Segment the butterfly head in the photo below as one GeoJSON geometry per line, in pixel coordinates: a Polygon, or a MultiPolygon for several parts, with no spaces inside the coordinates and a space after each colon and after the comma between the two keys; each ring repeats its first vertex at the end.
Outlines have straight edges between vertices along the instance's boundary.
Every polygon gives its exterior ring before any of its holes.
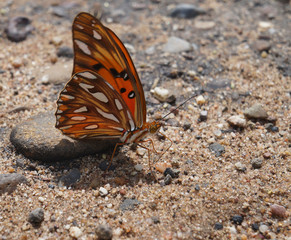
{"type": "Polygon", "coordinates": [[[153,134],[157,132],[160,128],[162,126],[161,122],[154,121],[150,123],[149,122],[148,131],[152,134],[153,134]]]}

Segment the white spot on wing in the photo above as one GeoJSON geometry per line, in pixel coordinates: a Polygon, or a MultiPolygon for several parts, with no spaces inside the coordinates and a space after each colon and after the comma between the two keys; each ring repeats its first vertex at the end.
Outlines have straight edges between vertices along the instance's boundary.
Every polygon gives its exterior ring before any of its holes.
{"type": "Polygon", "coordinates": [[[74,40],[75,42],[78,46],[85,54],[90,55],[91,55],[91,52],[87,44],[77,39],[74,40]]]}
{"type": "Polygon", "coordinates": [[[117,99],[115,99],[115,103],[118,110],[124,109],[123,108],[121,102],[117,99]]]}
{"type": "Polygon", "coordinates": [[[56,118],[58,121],[61,117],[61,115],[57,115],[56,118]]]}
{"type": "Polygon", "coordinates": [[[115,90],[111,84],[107,82],[104,82],[113,90],[115,90]]]}
{"type": "Polygon", "coordinates": [[[91,93],[96,99],[102,102],[107,103],[109,101],[105,94],[101,92],[97,92],[95,93],[91,93]]]}
{"type": "Polygon", "coordinates": [[[96,76],[89,72],[81,72],[77,74],[79,75],[86,78],[92,79],[96,79],[96,76]]]}
{"type": "Polygon", "coordinates": [[[93,125],[89,125],[85,127],[83,128],[87,130],[97,129],[98,127],[99,126],[95,124],[93,125]]]}
{"type": "Polygon", "coordinates": [[[125,131],[124,130],[123,128],[112,126],[109,127],[116,130],[117,130],[121,132],[125,131]]]}
{"type": "Polygon", "coordinates": [[[70,99],[75,99],[75,97],[70,95],[65,94],[61,94],[60,97],[62,97],[62,96],[67,98],[70,99]]]}
{"type": "Polygon", "coordinates": [[[74,113],[87,112],[88,111],[87,107],[84,106],[80,108],[75,110],[74,113]]]}
{"type": "Polygon", "coordinates": [[[118,123],[120,123],[120,121],[112,114],[103,112],[101,109],[97,108],[96,108],[98,113],[102,115],[104,118],[112,120],[118,123]]]}
{"type": "Polygon", "coordinates": [[[59,114],[63,112],[62,110],[58,109],[57,112],[57,114],[59,114]]]}
{"type": "Polygon", "coordinates": [[[82,116],[74,116],[70,118],[72,119],[70,120],[81,121],[86,120],[86,117],[82,116]]]}
{"type": "Polygon", "coordinates": [[[84,135],[80,137],[79,138],[79,139],[83,139],[87,137],[89,135],[84,135]]]}
{"type": "Polygon", "coordinates": [[[66,126],[61,127],[58,129],[64,130],[68,129],[72,127],[72,125],[68,125],[66,126]]]}
{"type": "Polygon", "coordinates": [[[101,40],[103,38],[101,36],[97,31],[93,30],[93,37],[98,40],[101,40]]]}
{"type": "Polygon", "coordinates": [[[88,89],[90,89],[94,88],[94,86],[84,83],[79,83],[80,87],[81,87],[86,90],[88,91],[88,89]]]}
{"type": "Polygon", "coordinates": [[[128,116],[129,120],[130,128],[131,126],[131,131],[134,131],[136,127],[135,126],[134,121],[132,119],[131,115],[129,111],[127,111],[128,116]]]}
{"type": "Polygon", "coordinates": [[[84,27],[78,24],[75,24],[76,27],[80,29],[84,29],[84,27]]]}

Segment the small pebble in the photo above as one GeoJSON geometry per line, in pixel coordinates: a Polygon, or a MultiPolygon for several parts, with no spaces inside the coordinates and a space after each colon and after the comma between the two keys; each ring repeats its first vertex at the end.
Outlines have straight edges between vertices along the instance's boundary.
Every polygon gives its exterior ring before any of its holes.
{"type": "Polygon", "coordinates": [[[236,162],[238,163],[235,163],[235,166],[236,170],[243,172],[245,172],[247,169],[245,165],[240,162],[236,162]]]}
{"type": "Polygon", "coordinates": [[[227,121],[230,125],[238,127],[245,127],[246,125],[246,118],[245,120],[242,116],[238,115],[234,115],[236,116],[232,116],[227,119],[227,121]]]}
{"type": "Polygon", "coordinates": [[[216,230],[222,230],[223,229],[223,225],[220,223],[215,223],[214,228],[216,230]]]}
{"type": "Polygon", "coordinates": [[[36,224],[36,225],[41,223],[44,219],[44,210],[41,208],[37,208],[30,212],[30,213],[28,217],[28,222],[30,222],[32,224],[36,224]]]}
{"type": "Polygon", "coordinates": [[[253,119],[251,118],[256,119],[266,119],[268,118],[268,114],[267,113],[261,104],[255,103],[257,104],[255,104],[249,108],[248,108],[244,111],[244,115],[248,118],[253,119]]]}
{"type": "Polygon", "coordinates": [[[203,105],[206,101],[204,97],[202,96],[204,95],[198,95],[200,96],[196,97],[196,101],[198,105],[203,105]]]}
{"type": "Polygon", "coordinates": [[[10,18],[8,24],[8,25],[5,29],[5,31],[9,40],[15,42],[19,42],[25,40],[29,34],[33,31],[34,27],[31,24],[31,20],[28,18],[19,16],[15,16],[17,17],[10,18]]]}
{"type": "Polygon", "coordinates": [[[155,98],[162,102],[164,102],[168,99],[170,95],[169,90],[161,87],[156,87],[150,92],[152,92],[155,98]]]}
{"type": "Polygon", "coordinates": [[[241,223],[242,223],[244,218],[242,217],[244,216],[239,215],[235,215],[231,217],[231,221],[235,224],[237,225],[241,225],[241,223]]]}
{"type": "Polygon", "coordinates": [[[267,225],[263,224],[259,226],[259,231],[263,234],[267,233],[269,229],[267,225]]]}
{"type": "Polygon", "coordinates": [[[262,167],[262,163],[263,163],[262,159],[256,158],[254,159],[252,159],[251,162],[253,168],[256,169],[260,169],[262,167]]]}
{"type": "Polygon", "coordinates": [[[215,142],[215,143],[210,144],[209,147],[210,150],[215,153],[215,156],[218,157],[222,155],[225,151],[224,145],[223,147],[221,144],[215,142]]]}
{"type": "Polygon", "coordinates": [[[194,23],[195,28],[204,30],[208,30],[213,28],[214,26],[215,28],[216,23],[213,21],[195,21],[195,25],[194,23]]]}
{"type": "Polygon", "coordinates": [[[206,121],[208,116],[208,112],[205,110],[204,110],[200,112],[200,115],[199,120],[202,121],[206,121]]]}
{"type": "Polygon", "coordinates": [[[174,170],[171,168],[166,168],[163,174],[165,175],[163,176],[167,176],[168,174],[173,178],[177,178],[179,175],[180,171],[178,170],[174,170]]]}
{"type": "Polygon", "coordinates": [[[106,188],[102,187],[100,187],[99,190],[99,192],[101,196],[105,196],[108,195],[108,190],[106,188]]]}
{"type": "Polygon", "coordinates": [[[164,184],[167,185],[171,184],[172,180],[172,178],[170,174],[167,174],[164,179],[164,184]]]}
{"type": "Polygon", "coordinates": [[[201,14],[205,14],[206,12],[205,10],[196,6],[192,4],[180,3],[182,4],[179,4],[171,11],[170,16],[173,17],[181,18],[185,19],[194,18],[201,14]]]}
{"type": "Polygon", "coordinates": [[[214,137],[221,138],[222,134],[222,131],[220,130],[216,130],[212,133],[216,136],[214,137]]]}
{"type": "Polygon", "coordinates": [[[82,236],[82,232],[80,228],[75,226],[72,226],[71,228],[70,226],[69,233],[72,238],[76,238],[77,239],[81,237],[82,236]]]}
{"type": "Polygon", "coordinates": [[[199,191],[200,190],[200,186],[197,184],[196,184],[194,189],[196,190],[194,191],[199,191]]]}
{"type": "Polygon", "coordinates": [[[13,59],[12,64],[13,67],[16,68],[20,68],[22,65],[22,60],[19,58],[15,58],[17,59],[13,59]]]}
{"type": "Polygon", "coordinates": [[[63,41],[63,39],[59,36],[54,36],[51,41],[51,43],[55,45],[55,46],[59,46],[63,41]]]}
{"type": "Polygon", "coordinates": [[[165,162],[159,162],[155,164],[155,169],[161,173],[164,173],[167,168],[171,168],[173,166],[169,163],[165,162]]]}
{"type": "Polygon", "coordinates": [[[276,204],[274,204],[270,206],[271,212],[273,217],[285,218],[286,216],[286,208],[283,206],[276,204]]]}
{"type": "Polygon", "coordinates": [[[138,164],[134,166],[135,170],[139,172],[143,170],[143,165],[142,164],[138,164]]]}
{"type": "Polygon", "coordinates": [[[95,231],[98,238],[98,240],[111,240],[113,236],[113,233],[111,227],[106,225],[99,225],[96,229],[95,231]]]}
{"type": "Polygon", "coordinates": [[[152,219],[150,220],[152,220],[154,224],[156,224],[160,223],[160,220],[158,216],[154,216],[150,218],[152,219]]]}
{"type": "Polygon", "coordinates": [[[171,36],[173,37],[169,37],[167,43],[165,43],[162,50],[165,52],[172,53],[177,53],[186,51],[190,51],[194,48],[193,47],[190,43],[183,39],[177,37],[171,36]]]}
{"type": "Polygon", "coordinates": [[[38,200],[42,203],[46,200],[42,197],[39,197],[38,200]]]}
{"type": "Polygon", "coordinates": [[[259,224],[257,223],[253,223],[251,226],[254,231],[258,231],[259,229],[259,224]]]}
{"type": "Polygon", "coordinates": [[[72,48],[67,46],[63,46],[59,48],[58,48],[57,52],[57,56],[60,57],[72,58],[74,57],[74,53],[72,48]]]}

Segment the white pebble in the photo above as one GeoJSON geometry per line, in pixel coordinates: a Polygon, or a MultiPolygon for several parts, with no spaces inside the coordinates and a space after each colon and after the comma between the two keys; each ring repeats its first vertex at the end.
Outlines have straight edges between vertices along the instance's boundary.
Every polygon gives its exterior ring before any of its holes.
{"type": "Polygon", "coordinates": [[[42,197],[39,197],[38,200],[42,203],[46,200],[42,197]]]}
{"type": "Polygon", "coordinates": [[[168,89],[163,88],[159,87],[154,88],[151,92],[153,93],[154,97],[158,99],[158,100],[164,102],[162,101],[166,101],[170,94],[168,89]]]}
{"type": "Polygon", "coordinates": [[[260,224],[259,231],[263,234],[265,233],[269,230],[267,225],[262,224],[261,226],[260,224]]]}
{"type": "Polygon", "coordinates": [[[100,187],[99,190],[99,192],[101,196],[105,196],[108,195],[108,190],[106,188],[102,187],[100,187]]]}
{"type": "Polygon", "coordinates": [[[136,171],[142,171],[143,169],[143,165],[141,164],[136,164],[138,165],[134,165],[136,166],[134,167],[136,171]]]}
{"type": "Polygon", "coordinates": [[[81,229],[75,226],[71,227],[70,226],[69,232],[70,236],[74,238],[78,238],[81,237],[82,233],[81,229]]]}
{"type": "Polygon", "coordinates": [[[204,104],[206,100],[205,99],[202,95],[198,95],[200,96],[196,97],[196,101],[198,105],[203,105],[204,104]]]}

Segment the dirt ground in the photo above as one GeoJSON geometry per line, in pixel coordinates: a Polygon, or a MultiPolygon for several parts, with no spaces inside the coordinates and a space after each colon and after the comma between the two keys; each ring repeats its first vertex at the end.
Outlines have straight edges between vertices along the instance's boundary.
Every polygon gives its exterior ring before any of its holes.
{"type": "MultiPolygon", "coordinates": [[[[110,233],[118,239],[290,239],[290,179],[291,113],[290,109],[291,85],[291,4],[287,1],[263,0],[210,0],[184,1],[204,9],[205,13],[190,19],[171,17],[171,12],[182,2],[173,0],[131,1],[86,1],[74,0],[65,2],[54,0],[40,1],[16,0],[1,0],[0,8],[0,174],[22,174],[27,180],[27,184],[19,184],[12,193],[3,193],[0,197],[0,239],[96,239],[110,239],[110,233]],[[115,169],[104,175],[99,166],[101,162],[110,158],[112,150],[68,161],[53,163],[45,163],[26,158],[14,148],[9,139],[11,129],[31,117],[44,112],[55,111],[57,98],[65,83],[47,82],[42,78],[43,72],[55,65],[72,64],[72,57],[57,56],[57,52],[62,46],[72,47],[71,26],[75,15],[83,10],[92,14],[102,13],[102,22],[113,30],[127,46],[140,76],[145,92],[149,120],[158,119],[193,94],[196,89],[205,88],[202,99],[192,99],[165,120],[163,131],[174,143],[159,162],[165,162],[175,171],[179,171],[179,176],[165,177],[157,171],[157,182],[149,176],[148,157],[142,149],[129,146],[122,147],[114,160],[115,169]],[[14,43],[8,39],[5,30],[9,20],[16,16],[29,17],[33,29],[24,41],[14,43]],[[184,40],[191,44],[191,50],[173,53],[164,50],[164,46],[172,35],[184,40]],[[262,119],[247,119],[243,112],[255,104],[260,104],[269,116],[262,119]],[[168,89],[175,101],[159,102],[150,91],[155,85],[168,89]],[[60,178],[67,175],[74,168],[81,173],[80,179],[70,187],[61,187],[60,178]],[[44,218],[37,226],[29,221],[30,212],[40,207],[44,213],[44,218]],[[241,126],[227,123],[231,115],[247,121],[241,126]],[[103,238],[100,224],[108,230],[103,238]],[[218,146],[220,150],[212,151],[210,146],[218,146]]],[[[156,148],[160,151],[165,150],[169,142],[158,135],[154,140],[156,148]]]]}

